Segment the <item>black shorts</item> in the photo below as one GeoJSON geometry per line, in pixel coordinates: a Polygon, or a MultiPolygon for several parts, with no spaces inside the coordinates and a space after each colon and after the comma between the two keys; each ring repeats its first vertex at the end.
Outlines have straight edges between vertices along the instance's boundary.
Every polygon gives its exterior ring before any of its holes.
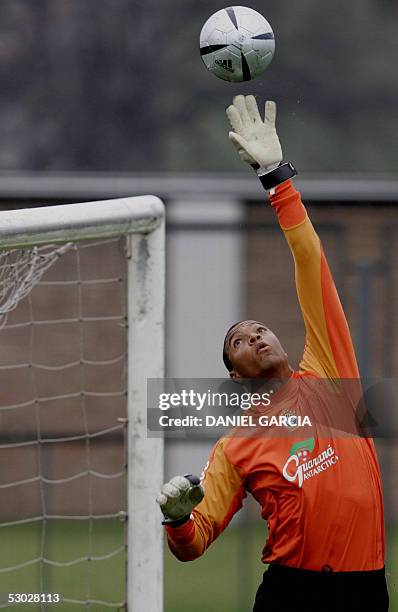
{"type": "Polygon", "coordinates": [[[330,571],[318,572],[271,564],[264,574],[262,583],[257,592],[253,612],[388,612],[389,600],[384,569],[372,571],[344,572],[336,572],[330,571]]]}

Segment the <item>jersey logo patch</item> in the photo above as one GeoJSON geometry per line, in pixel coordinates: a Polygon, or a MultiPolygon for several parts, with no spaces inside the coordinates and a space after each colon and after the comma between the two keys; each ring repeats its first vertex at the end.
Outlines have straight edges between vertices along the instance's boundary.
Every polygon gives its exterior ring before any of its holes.
{"type": "Polygon", "coordinates": [[[289,456],[283,468],[282,473],[285,479],[290,482],[297,482],[300,489],[303,485],[304,481],[320,474],[336,464],[339,459],[335,452],[335,450],[330,443],[326,449],[313,458],[310,457],[315,447],[315,438],[310,438],[296,443],[290,449],[289,456]]]}

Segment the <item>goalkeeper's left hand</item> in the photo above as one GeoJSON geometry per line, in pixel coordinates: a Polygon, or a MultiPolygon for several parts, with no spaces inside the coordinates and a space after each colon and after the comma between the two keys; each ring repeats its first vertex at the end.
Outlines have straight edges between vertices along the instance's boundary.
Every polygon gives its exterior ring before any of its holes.
{"type": "Polygon", "coordinates": [[[183,523],[188,519],[193,509],[204,498],[204,491],[197,476],[188,474],[184,476],[177,476],[173,478],[162,487],[160,495],[156,499],[164,515],[164,520],[163,524],[183,523]]]}
{"type": "Polygon", "coordinates": [[[255,97],[251,95],[238,95],[233,98],[233,104],[226,109],[227,116],[233,131],[229,132],[229,139],[236,148],[241,159],[253,166],[256,170],[260,167],[266,170],[271,170],[279,165],[282,160],[282,150],[275,127],[276,113],[276,104],[272,101],[266,101],[265,106],[264,121],[260,115],[255,97]]]}

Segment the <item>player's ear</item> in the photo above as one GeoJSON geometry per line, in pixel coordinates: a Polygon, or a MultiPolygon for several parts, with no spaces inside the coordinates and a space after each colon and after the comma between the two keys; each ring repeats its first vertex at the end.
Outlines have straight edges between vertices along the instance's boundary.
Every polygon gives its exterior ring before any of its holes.
{"type": "Polygon", "coordinates": [[[233,370],[229,372],[230,378],[232,379],[236,379],[241,378],[241,377],[237,371],[235,370],[233,370]]]}

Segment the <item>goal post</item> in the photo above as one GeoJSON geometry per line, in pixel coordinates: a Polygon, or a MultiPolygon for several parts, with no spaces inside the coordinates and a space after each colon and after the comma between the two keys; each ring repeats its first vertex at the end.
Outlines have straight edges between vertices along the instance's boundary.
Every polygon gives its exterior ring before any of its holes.
{"type": "Polygon", "coordinates": [[[136,322],[128,328],[129,364],[129,373],[136,372],[131,381],[128,398],[129,429],[128,466],[138,465],[140,469],[128,469],[128,506],[133,509],[128,518],[129,547],[127,580],[128,588],[128,612],[140,612],[144,610],[163,611],[163,562],[162,551],[163,535],[160,525],[159,511],[155,501],[163,481],[164,456],[162,439],[146,437],[146,424],[147,410],[146,395],[148,378],[162,378],[164,371],[163,357],[164,353],[163,317],[165,288],[164,249],[163,227],[158,227],[152,233],[129,238],[130,262],[130,281],[128,291],[129,320],[136,322]]]}
{"type": "MultiPolygon", "coordinates": [[[[155,195],[134,197],[0,212],[0,282],[5,301],[17,310],[19,301],[23,304],[38,285],[60,287],[77,286],[78,296],[74,322],[95,321],[100,325],[99,316],[86,317],[80,292],[83,283],[80,276],[75,279],[46,281],[46,271],[53,263],[48,261],[46,270],[40,269],[47,255],[39,249],[52,244],[56,262],[77,243],[88,244],[123,237],[127,286],[125,290],[127,324],[115,323],[126,328],[127,357],[126,362],[126,418],[119,419],[127,441],[127,493],[126,542],[127,546],[126,599],[113,604],[97,597],[87,581],[85,600],[63,592],[68,610],[74,610],[73,605],[93,605],[92,610],[124,607],[130,612],[163,609],[163,536],[155,499],[163,480],[163,439],[147,438],[146,415],[147,378],[163,378],[164,369],[165,244],[164,205],[155,195]],[[19,262],[22,251],[26,254],[23,266],[19,262]]],[[[45,499],[43,491],[59,485],[86,478],[91,492],[90,478],[102,478],[104,483],[120,475],[101,474],[90,462],[90,442],[102,434],[108,435],[110,428],[98,432],[87,429],[82,436],[70,435],[70,441],[82,440],[87,460],[87,470],[63,478],[44,475],[40,457],[38,461],[38,474],[30,478],[16,477],[16,483],[7,476],[0,484],[5,490],[13,490],[25,483],[40,482],[38,498],[45,499]]],[[[18,364],[12,357],[9,365],[1,357],[0,373],[46,369],[49,378],[55,370],[69,371],[75,368],[104,368],[108,364],[115,364],[118,359],[105,357],[96,361],[84,355],[83,338],[87,331],[76,335],[80,344],[80,363],[68,363],[65,356],[63,365],[42,364],[34,351],[31,331],[28,342],[30,354],[18,364]]],[[[95,559],[99,562],[118,552],[96,556],[91,550],[79,558],[61,562],[48,557],[46,539],[50,537],[48,528],[42,527],[40,553],[36,559],[27,558],[18,564],[1,563],[0,578],[10,570],[18,571],[36,563],[40,567],[35,591],[41,592],[47,583],[43,577],[43,567],[70,566],[95,559]]],[[[30,402],[40,409],[43,404],[61,399],[47,390],[42,396],[37,379],[33,385],[38,395],[33,400],[0,402],[0,414],[10,415],[14,409],[25,410],[30,402]]],[[[72,510],[56,515],[50,512],[51,503],[43,502],[42,517],[34,512],[15,521],[0,517],[0,538],[2,523],[13,526],[41,520],[48,523],[52,519],[77,519],[72,510]]],[[[63,397],[73,402],[77,396],[104,399],[123,395],[122,391],[86,391],[87,376],[83,373],[75,376],[82,384],[80,391],[71,388],[63,397]]],[[[7,438],[0,440],[0,451],[20,446],[26,448],[31,443],[43,448],[47,442],[55,442],[53,429],[45,440],[41,423],[36,440],[7,444],[7,438]]],[[[24,326],[42,328],[51,323],[44,316],[38,321],[6,323],[1,332],[10,333],[24,326]]],[[[97,519],[93,505],[94,494],[90,494],[86,519],[97,519]]],[[[98,261],[97,281],[85,280],[89,288],[96,282],[103,285],[111,279],[99,279],[102,264],[98,261]]],[[[62,444],[70,443],[63,429],[57,433],[62,444]]],[[[2,307],[0,294],[0,314],[5,318],[10,307],[2,307]]],[[[90,527],[90,547],[95,545],[94,529],[90,527]]],[[[86,405],[82,412],[87,427],[88,413],[86,405]]],[[[64,326],[70,320],[64,317],[59,319],[64,326]]],[[[68,429],[68,417],[61,427],[68,429]]],[[[125,514],[121,510],[119,519],[123,520],[125,514]]],[[[19,348],[8,352],[21,353],[19,348]]],[[[99,512],[99,517],[111,515],[99,512]]],[[[110,316],[103,321],[118,318],[110,316]]],[[[40,338],[40,328],[35,337],[40,338]]],[[[1,600],[0,607],[7,607],[1,600]]]]}

